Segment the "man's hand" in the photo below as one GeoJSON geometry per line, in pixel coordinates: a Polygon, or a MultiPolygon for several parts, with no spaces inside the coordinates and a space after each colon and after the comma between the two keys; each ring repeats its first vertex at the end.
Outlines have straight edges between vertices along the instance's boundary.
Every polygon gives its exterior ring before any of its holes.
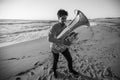
{"type": "Polygon", "coordinates": [[[69,46],[73,43],[68,39],[65,39],[63,43],[65,45],[69,46]]]}
{"type": "Polygon", "coordinates": [[[62,45],[60,46],[64,45],[64,43],[62,39],[57,39],[57,40],[56,44],[58,45],[62,45]]]}
{"type": "Polygon", "coordinates": [[[70,46],[72,44],[73,40],[75,40],[78,34],[79,33],[71,32],[70,35],[68,35],[65,39],[63,43],[68,46],[70,46]]]}

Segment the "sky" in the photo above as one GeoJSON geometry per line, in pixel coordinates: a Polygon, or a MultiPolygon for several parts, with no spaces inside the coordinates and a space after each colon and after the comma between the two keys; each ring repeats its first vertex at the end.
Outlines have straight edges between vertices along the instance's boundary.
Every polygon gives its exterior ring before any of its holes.
{"type": "Polygon", "coordinates": [[[68,19],[73,19],[75,15],[74,12],[75,9],[81,10],[89,19],[97,18],[114,17],[120,17],[120,0],[0,0],[0,19],[31,19],[35,20],[33,19],[44,20],[53,20],[57,19],[57,15],[56,15],[58,10],[60,9],[64,9],[68,11],[69,14],[68,19]]]}

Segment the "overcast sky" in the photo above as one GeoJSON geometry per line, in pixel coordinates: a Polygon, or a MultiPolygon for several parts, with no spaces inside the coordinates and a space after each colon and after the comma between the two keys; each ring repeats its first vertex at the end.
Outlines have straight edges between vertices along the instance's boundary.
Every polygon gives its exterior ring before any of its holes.
{"type": "Polygon", "coordinates": [[[87,17],[91,19],[93,18],[110,17],[120,17],[120,0],[0,0],[0,19],[38,19],[42,20],[45,19],[50,20],[57,19],[56,12],[57,14],[57,11],[61,8],[67,10],[69,14],[69,17],[67,18],[72,19],[74,16],[74,9],[78,9],[82,11],[87,17]]]}

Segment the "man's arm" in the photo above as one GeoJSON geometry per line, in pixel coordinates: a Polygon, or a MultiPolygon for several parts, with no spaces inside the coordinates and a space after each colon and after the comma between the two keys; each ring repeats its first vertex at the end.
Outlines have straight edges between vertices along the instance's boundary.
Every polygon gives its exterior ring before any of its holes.
{"type": "Polygon", "coordinates": [[[57,44],[62,44],[62,41],[58,39],[57,38],[55,28],[57,26],[54,25],[49,32],[49,36],[48,34],[49,38],[48,37],[49,42],[51,42],[57,44]]]}
{"type": "Polygon", "coordinates": [[[55,35],[51,33],[49,33],[49,40],[48,38],[49,42],[51,42],[57,44],[62,44],[62,41],[58,39],[57,39],[55,35]]]}

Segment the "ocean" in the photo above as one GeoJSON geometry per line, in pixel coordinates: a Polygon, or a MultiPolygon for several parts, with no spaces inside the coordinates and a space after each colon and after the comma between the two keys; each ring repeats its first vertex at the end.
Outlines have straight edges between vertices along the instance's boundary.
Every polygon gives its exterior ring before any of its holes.
{"type": "Polygon", "coordinates": [[[0,19],[0,47],[6,46],[9,45],[18,43],[31,40],[37,39],[42,37],[47,36],[49,29],[52,25],[56,23],[56,21],[50,20],[24,20],[8,19],[0,19]]]}

